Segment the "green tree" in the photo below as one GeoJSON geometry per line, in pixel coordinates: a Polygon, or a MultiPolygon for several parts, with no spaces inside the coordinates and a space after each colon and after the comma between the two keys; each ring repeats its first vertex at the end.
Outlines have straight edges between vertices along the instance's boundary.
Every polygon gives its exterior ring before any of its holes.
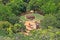
{"type": "Polygon", "coordinates": [[[60,9],[56,15],[55,13],[55,16],[57,20],[55,21],[57,21],[55,25],[57,28],[60,28],[60,9]]]}
{"type": "Polygon", "coordinates": [[[19,21],[19,17],[18,17],[13,13],[11,12],[11,8],[8,6],[6,6],[2,4],[0,4],[0,21],[8,21],[12,23],[13,24],[18,22],[19,21]]]}
{"type": "Polygon", "coordinates": [[[4,36],[4,32],[6,34],[8,34],[12,33],[11,27],[12,29],[13,25],[7,21],[0,21],[0,33],[2,30],[4,36]]]}
{"type": "Polygon", "coordinates": [[[57,21],[55,16],[54,16],[50,14],[48,15],[49,14],[45,15],[43,21],[42,20],[41,24],[43,28],[48,28],[48,26],[58,27],[56,25],[56,23],[57,21]]]}
{"type": "Polygon", "coordinates": [[[13,13],[16,15],[20,15],[21,13],[26,11],[25,3],[21,0],[17,1],[19,0],[11,0],[9,4],[7,4],[10,8],[11,6],[12,12],[13,13]]]}
{"type": "Polygon", "coordinates": [[[38,9],[39,11],[41,4],[42,6],[42,0],[33,0],[35,1],[31,0],[30,1],[28,5],[28,9],[30,10],[34,10],[38,9]]]}
{"type": "Polygon", "coordinates": [[[54,13],[55,12],[57,8],[56,3],[53,2],[53,0],[49,0],[49,1],[42,5],[41,8],[45,13],[45,14],[54,13]]]}

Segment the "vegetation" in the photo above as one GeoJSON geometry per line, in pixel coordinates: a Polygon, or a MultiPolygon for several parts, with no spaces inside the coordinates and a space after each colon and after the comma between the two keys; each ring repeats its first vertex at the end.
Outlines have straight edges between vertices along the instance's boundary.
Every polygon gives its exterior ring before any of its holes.
{"type": "Polygon", "coordinates": [[[0,40],[60,40],[60,0],[0,0],[0,40]],[[34,10],[35,13],[31,14],[34,15],[36,17],[35,20],[40,21],[40,29],[34,30],[33,30],[29,33],[32,34],[27,36],[22,33],[23,32],[27,31],[26,30],[24,23],[27,19],[26,20],[25,15],[26,15],[28,14],[25,12],[31,11],[29,10],[34,10]],[[43,14],[42,12],[43,15],[38,14],[40,13],[36,13],[36,11],[39,12],[37,11],[41,12],[42,10],[43,14]],[[21,15],[22,13],[26,13],[27,14],[23,15],[21,15]]]}
{"type": "Polygon", "coordinates": [[[14,40],[60,40],[60,29],[56,29],[55,27],[55,29],[50,26],[49,25],[48,29],[40,29],[31,31],[31,35],[29,36],[24,35],[20,33],[16,34],[14,34],[16,35],[11,38],[12,37],[6,37],[0,36],[0,39],[3,40],[3,39],[6,40],[11,40],[9,39],[14,40]]]}

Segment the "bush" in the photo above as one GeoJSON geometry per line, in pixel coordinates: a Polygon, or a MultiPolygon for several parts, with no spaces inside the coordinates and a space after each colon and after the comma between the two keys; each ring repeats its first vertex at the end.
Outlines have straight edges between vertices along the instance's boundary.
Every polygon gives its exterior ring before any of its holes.
{"type": "Polygon", "coordinates": [[[0,40],[14,40],[14,38],[7,37],[1,36],[0,35],[0,40]]]}
{"type": "Polygon", "coordinates": [[[11,0],[1,0],[1,2],[5,5],[11,0]]]}
{"type": "Polygon", "coordinates": [[[12,15],[8,17],[7,20],[8,21],[12,24],[14,25],[15,23],[19,23],[19,19],[20,20],[18,16],[14,15],[12,15]]]}
{"type": "Polygon", "coordinates": [[[59,26],[60,22],[60,13],[56,13],[58,14],[51,15],[53,14],[45,15],[44,19],[41,23],[41,25],[44,27],[42,28],[46,27],[45,28],[49,26],[53,26],[54,28],[57,27],[55,28],[60,28],[60,24],[59,26]]]}
{"type": "Polygon", "coordinates": [[[58,27],[56,25],[56,23],[57,21],[55,16],[54,16],[50,14],[49,15],[45,15],[43,20],[42,20],[41,24],[43,28],[48,28],[48,26],[58,27]]]}
{"type": "Polygon", "coordinates": [[[0,32],[2,33],[3,32],[3,36],[4,34],[9,34],[12,33],[12,31],[11,28],[13,27],[13,25],[7,21],[0,21],[0,32]],[[2,32],[1,31],[2,31],[2,32]]]}
{"type": "MultiPolygon", "coordinates": [[[[52,27],[50,25],[48,29],[44,29],[32,30],[30,33],[32,34],[27,36],[22,34],[21,33],[16,35],[17,39],[20,40],[60,40],[59,36],[60,38],[60,29],[56,29],[55,27],[55,29],[52,27]],[[17,37],[17,35],[18,35],[18,36],[17,37]],[[20,35],[20,36],[19,37],[19,35],[20,35]]],[[[15,37],[15,39],[16,39],[16,38],[15,37]]]]}
{"type": "Polygon", "coordinates": [[[0,4],[0,21],[8,21],[13,24],[18,22],[19,20],[19,19],[16,15],[11,12],[11,8],[9,6],[5,6],[2,4],[0,4]]]}
{"type": "Polygon", "coordinates": [[[18,0],[20,1],[16,0],[11,0],[9,4],[6,5],[10,7],[11,7],[12,11],[11,9],[12,13],[14,13],[16,15],[20,15],[21,13],[26,11],[25,2],[24,4],[23,0],[18,0]]]}
{"type": "Polygon", "coordinates": [[[60,28],[60,13],[59,11],[56,15],[55,13],[55,16],[57,20],[55,21],[57,21],[55,25],[57,28],[60,28]]]}
{"type": "Polygon", "coordinates": [[[30,1],[28,5],[28,9],[31,10],[42,10],[44,14],[51,14],[49,13],[53,14],[56,13],[59,9],[60,6],[59,3],[60,5],[59,0],[55,1],[57,0],[33,0],[35,1],[31,0],[30,1]]]}
{"type": "Polygon", "coordinates": [[[7,21],[0,21],[0,34],[1,32],[0,36],[1,35],[5,36],[4,35],[8,36],[12,36],[14,33],[23,32],[24,32],[26,28],[25,27],[23,23],[22,22],[14,24],[14,26],[10,23],[7,21]]]}
{"type": "Polygon", "coordinates": [[[30,1],[27,7],[28,7],[28,10],[40,10],[40,6],[41,6],[43,1],[41,0],[33,0],[35,1],[31,0],[30,1]]]}
{"type": "Polygon", "coordinates": [[[55,27],[55,29],[51,27],[47,28],[49,29],[43,29],[33,30],[31,31],[31,35],[27,36],[22,34],[23,33],[19,33],[15,34],[11,39],[11,37],[7,37],[5,36],[6,37],[1,37],[0,35],[0,39],[2,40],[2,39],[7,40],[11,40],[9,39],[14,40],[60,40],[60,29],[56,29],[55,27]],[[5,38],[6,38],[7,39],[5,39],[5,38]]]}
{"type": "Polygon", "coordinates": [[[60,35],[59,33],[60,33],[58,29],[49,28],[47,29],[40,29],[32,31],[32,36],[30,37],[31,39],[29,40],[33,39],[31,40],[56,40],[54,39],[59,40],[60,38],[59,39],[60,35]],[[57,33],[58,31],[58,35],[57,33]],[[58,36],[59,36],[59,37],[58,38],[58,36]]]}
{"type": "Polygon", "coordinates": [[[12,29],[13,33],[24,32],[26,28],[25,27],[23,23],[18,23],[14,24],[14,27],[12,29]]]}
{"type": "Polygon", "coordinates": [[[8,13],[11,13],[10,8],[8,8],[2,4],[0,4],[0,17],[1,19],[0,20],[6,20],[8,15],[11,15],[8,13]],[[4,14],[4,15],[3,16],[3,14],[4,14]]]}
{"type": "Polygon", "coordinates": [[[46,13],[44,14],[48,14],[56,12],[57,7],[55,2],[53,1],[55,0],[51,1],[53,0],[49,0],[48,3],[47,1],[45,5],[44,3],[41,7],[41,9],[46,13]]]}

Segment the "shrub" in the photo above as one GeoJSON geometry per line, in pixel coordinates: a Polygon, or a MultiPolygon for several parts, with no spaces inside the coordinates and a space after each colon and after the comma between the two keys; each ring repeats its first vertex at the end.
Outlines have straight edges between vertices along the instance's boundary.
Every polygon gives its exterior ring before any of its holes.
{"type": "Polygon", "coordinates": [[[11,8],[8,8],[2,4],[0,4],[0,17],[1,19],[0,20],[6,20],[7,18],[5,17],[9,15],[10,12],[11,14],[10,9],[11,8]],[[4,15],[3,16],[3,14],[4,14],[4,15]]]}
{"type": "MultiPolygon", "coordinates": [[[[24,35],[20,32],[13,35],[12,38],[10,37],[3,36],[5,37],[1,36],[3,37],[0,36],[0,39],[3,40],[3,39],[6,40],[60,40],[60,29],[55,28],[51,26],[48,26],[48,29],[43,29],[41,28],[36,30],[32,30],[30,33],[32,34],[27,36],[25,35],[24,35]]],[[[18,28],[20,30],[19,28],[21,28],[21,25],[20,24],[16,24],[14,25],[15,33],[18,28]],[[17,29],[15,29],[16,27],[17,29]]]]}
{"type": "Polygon", "coordinates": [[[38,30],[34,30],[34,31],[32,31],[32,36],[30,38],[32,38],[30,40],[32,39],[32,40],[55,40],[55,39],[58,40],[60,36],[59,34],[56,34],[58,32],[60,33],[58,29],[48,28],[48,29],[38,29],[38,30]],[[57,35],[59,35],[57,36],[57,35]],[[59,36],[59,37],[58,36],[59,36]]]}
{"type": "Polygon", "coordinates": [[[35,1],[31,0],[30,1],[27,7],[28,7],[28,10],[39,10],[41,5],[42,5],[42,2],[44,1],[40,0],[33,0],[35,1]]]}
{"type": "Polygon", "coordinates": [[[55,16],[57,20],[55,21],[57,21],[55,25],[57,28],[60,28],[60,13],[59,11],[56,15],[55,13],[55,16]]]}
{"type": "Polygon", "coordinates": [[[59,36],[60,38],[60,34],[58,33],[60,33],[60,29],[56,29],[56,27],[54,30],[54,28],[50,26],[48,29],[44,29],[32,30],[30,33],[32,34],[27,36],[22,34],[17,34],[16,36],[18,40],[60,40],[59,36]],[[17,35],[18,35],[18,36],[17,37],[17,35]],[[19,37],[19,35],[20,35],[20,36],[19,37]]]}
{"type": "Polygon", "coordinates": [[[8,34],[12,33],[11,27],[12,29],[13,25],[7,21],[0,21],[0,30],[1,34],[3,31],[3,35],[5,31],[6,34],[8,34]],[[1,31],[2,31],[2,32],[1,33],[1,31]]]}
{"type": "Polygon", "coordinates": [[[10,7],[11,7],[12,11],[11,9],[12,13],[14,13],[16,15],[20,15],[21,13],[26,11],[25,3],[21,0],[17,1],[19,0],[11,0],[9,4],[6,5],[10,7]]]}
{"type": "Polygon", "coordinates": [[[23,23],[21,22],[19,23],[14,24],[14,28],[13,26],[12,30],[15,34],[16,33],[20,32],[24,32],[26,28],[25,27],[23,23]]]}
{"type": "Polygon", "coordinates": [[[18,22],[19,18],[14,14],[11,12],[11,8],[9,6],[5,6],[2,4],[0,4],[0,21],[8,21],[13,24],[18,22]]]}
{"type": "Polygon", "coordinates": [[[53,1],[55,0],[51,1],[53,0],[49,0],[48,3],[47,1],[45,5],[44,3],[41,7],[41,8],[45,14],[48,14],[56,12],[57,7],[55,2],[53,1]]]}
{"type": "Polygon", "coordinates": [[[60,7],[59,3],[60,5],[59,0],[55,1],[57,0],[33,0],[35,1],[31,0],[30,1],[27,7],[28,7],[29,10],[42,10],[44,14],[52,14],[56,13],[59,9],[59,5],[60,7]]]}
{"type": "Polygon", "coordinates": [[[48,28],[48,26],[51,26],[56,27],[56,21],[57,23],[56,18],[56,17],[50,14],[49,15],[45,15],[44,20],[42,20],[41,24],[43,28],[48,28]]]}
{"type": "Polygon", "coordinates": [[[14,40],[14,38],[7,37],[1,36],[0,35],[0,40],[14,40]]]}
{"type": "Polygon", "coordinates": [[[12,33],[24,32],[26,28],[25,27],[23,23],[21,22],[22,23],[18,23],[14,24],[14,26],[10,23],[7,21],[0,21],[0,31],[1,35],[5,35],[12,36],[14,34],[12,33]]]}
{"type": "Polygon", "coordinates": [[[1,2],[5,5],[11,0],[1,0],[1,2]]]}
{"type": "Polygon", "coordinates": [[[49,26],[53,26],[54,28],[57,27],[55,28],[60,28],[60,24],[59,26],[60,22],[60,13],[56,13],[58,14],[51,15],[53,14],[45,15],[44,19],[41,23],[41,25],[44,27],[42,28],[46,27],[45,28],[49,26]]]}
{"type": "Polygon", "coordinates": [[[12,15],[8,17],[7,20],[8,21],[12,24],[14,25],[15,23],[19,23],[19,19],[20,20],[18,16],[14,15],[12,15]]]}

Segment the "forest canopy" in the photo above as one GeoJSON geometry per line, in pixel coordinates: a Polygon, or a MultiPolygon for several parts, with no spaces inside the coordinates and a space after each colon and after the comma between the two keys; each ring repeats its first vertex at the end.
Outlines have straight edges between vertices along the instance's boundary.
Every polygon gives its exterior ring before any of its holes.
{"type": "Polygon", "coordinates": [[[0,0],[0,39],[3,40],[3,39],[6,40],[17,40],[15,39],[20,40],[41,40],[39,39],[44,40],[60,40],[60,0],[0,0]],[[26,29],[24,24],[27,19],[26,19],[25,15],[30,13],[31,10],[35,11],[33,12],[34,13],[30,15],[33,15],[37,18],[35,20],[39,21],[38,20],[40,21],[41,19],[41,21],[39,25],[40,25],[40,29],[34,30],[31,31],[31,34],[33,35],[27,36],[23,35],[22,32],[24,32],[26,29]]]}

